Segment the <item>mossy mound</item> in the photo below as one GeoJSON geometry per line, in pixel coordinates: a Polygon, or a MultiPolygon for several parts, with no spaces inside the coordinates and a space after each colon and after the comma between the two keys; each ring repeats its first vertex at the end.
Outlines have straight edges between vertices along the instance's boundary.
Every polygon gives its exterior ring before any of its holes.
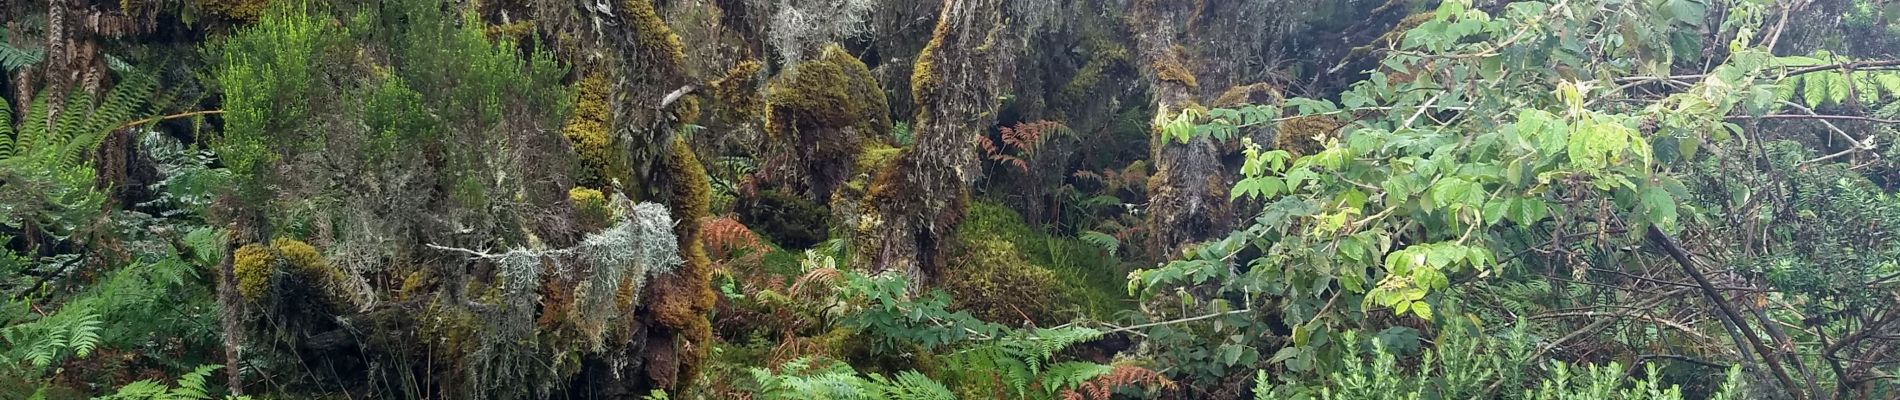
{"type": "Polygon", "coordinates": [[[598,190],[587,188],[574,188],[569,190],[569,200],[575,210],[576,222],[588,232],[598,231],[606,228],[615,216],[604,193],[598,190]]]}
{"type": "Polygon", "coordinates": [[[336,311],[357,305],[348,292],[349,280],[343,272],[330,264],[313,246],[299,240],[279,238],[268,246],[253,244],[240,247],[234,255],[233,273],[238,279],[240,296],[250,303],[269,303],[280,299],[312,295],[316,296],[315,303],[329,311],[336,311]]]}
{"type": "Polygon", "coordinates": [[[1104,318],[1129,307],[1124,291],[1126,272],[1118,260],[1099,248],[1076,239],[1046,234],[1026,224],[1018,213],[996,202],[985,200],[972,203],[957,236],[965,247],[951,270],[955,277],[943,281],[960,306],[974,315],[1002,318],[994,321],[1022,321],[1026,315],[1041,323],[1067,320],[1076,314],[1104,318]],[[1008,299],[1007,303],[986,306],[981,299],[1008,299]],[[1047,294],[1047,298],[1015,299],[1021,295],[1037,296],[1047,294]],[[971,282],[960,285],[959,280],[971,282]]]}
{"type": "Polygon", "coordinates": [[[963,247],[947,276],[940,278],[941,287],[953,297],[953,307],[969,312],[980,319],[1020,326],[1033,324],[1045,326],[1065,319],[1059,317],[1058,312],[1070,299],[1055,274],[1044,268],[1033,264],[1009,241],[998,239],[970,239],[962,243],[963,247]]]}

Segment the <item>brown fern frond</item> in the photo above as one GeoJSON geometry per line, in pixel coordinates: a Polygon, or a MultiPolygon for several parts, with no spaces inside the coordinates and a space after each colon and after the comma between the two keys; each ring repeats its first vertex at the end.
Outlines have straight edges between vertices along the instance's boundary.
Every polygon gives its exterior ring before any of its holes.
{"type": "Polygon", "coordinates": [[[1106,400],[1112,399],[1113,391],[1133,387],[1153,391],[1172,391],[1178,388],[1177,384],[1160,373],[1147,368],[1125,363],[1116,363],[1111,371],[1088,381],[1075,388],[1064,391],[1063,398],[1069,400],[1083,400],[1087,399],[1106,400]]]}
{"type": "Polygon", "coordinates": [[[819,268],[808,272],[794,280],[789,292],[792,296],[808,299],[813,299],[822,294],[812,292],[814,284],[822,284],[829,286],[839,281],[843,276],[842,271],[834,268],[819,268]]]}

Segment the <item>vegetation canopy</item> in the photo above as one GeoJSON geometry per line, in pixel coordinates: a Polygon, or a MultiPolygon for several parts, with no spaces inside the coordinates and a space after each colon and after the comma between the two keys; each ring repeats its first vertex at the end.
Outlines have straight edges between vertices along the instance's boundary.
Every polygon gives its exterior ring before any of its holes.
{"type": "Polygon", "coordinates": [[[1900,1],[1875,0],[679,0],[573,1],[31,0],[0,3],[0,341],[0,399],[1219,399],[1828,400],[1900,398],[1900,1]]]}

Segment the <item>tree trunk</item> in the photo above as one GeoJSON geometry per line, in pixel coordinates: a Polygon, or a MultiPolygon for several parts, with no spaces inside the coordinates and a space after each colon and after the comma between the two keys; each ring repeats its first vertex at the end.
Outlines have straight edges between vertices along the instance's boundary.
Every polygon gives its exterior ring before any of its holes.
{"type": "MultiPolygon", "coordinates": [[[[1180,246],[1228,232],[1230,208],[1224,191],[1227,181],[1219,158],[1220,150],[1210,137],[1198,137],[1183,143],[1156,134],[1151,136],[1152,159],[1157,168],[1150,182],[1151,202],[1148,222],[1151,241],[1149,251],[1163,257],[1176,251],[1180,246]]],[[[1200,83],[1195,77],[1185,45],[1184,30],[1205,7],[1203,1],[1141,0],[1135,7],[1132,20],[1135,25],[1137,57],[1151,86],[1160,117],[1171,118],[1185,109],[1199,108],[1200,83]]]]}
{"type": "Polygon", "coordinates": [[[1004,0],[945,0],[932,39],[921,52],[911,76],[912,94],[917,110],[914,119],[915,147],[901,156],[893,167],[879,174],[867,195],[867,209],[874,218],[859,226],[859,261],[878,271],[897,271],[910,278],[912,289],[927,287],[943,263],[941,251],[962,219],[968,200],[968,186],[976,177],[978,167],[974,145],[977,133],[994,126],[1000,96],[1007,91],[1012,62],[999,62],[1002,58],[1012,56],[1023,41],[1009,31],[1004,0]]]}
{"type": "Polygon", "coordinates": [[[243,340],[240,319],[242,311],[242,301],[238,294],[236,278],[234,272],[234,255],[237,248],[237,229],[233,228],[226,234],[230,235],[224,242],[222,259],[217,267],[218,275],[217,298],[220,309],[221,328],[223,332],[225,365],[224,369],[227,376],[227,383],[231,396],[242,396],[244,392],[240,372],[240,345],[243,340]]]}

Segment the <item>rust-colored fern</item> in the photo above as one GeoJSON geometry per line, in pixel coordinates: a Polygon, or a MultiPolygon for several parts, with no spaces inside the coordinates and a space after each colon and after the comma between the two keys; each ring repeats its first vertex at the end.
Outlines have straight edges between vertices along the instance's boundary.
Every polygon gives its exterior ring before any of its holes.
{"type": "Polygon", "coordinates": [[[1133,387],[1156,391],[1172,391],[1177,389],[1177,384],[1158,372],[1144,367],[1118,362],[1111,371],[1063,392],[1063,399],[1068,400],[1110,400],[1116,390],[1133,387]]]}

